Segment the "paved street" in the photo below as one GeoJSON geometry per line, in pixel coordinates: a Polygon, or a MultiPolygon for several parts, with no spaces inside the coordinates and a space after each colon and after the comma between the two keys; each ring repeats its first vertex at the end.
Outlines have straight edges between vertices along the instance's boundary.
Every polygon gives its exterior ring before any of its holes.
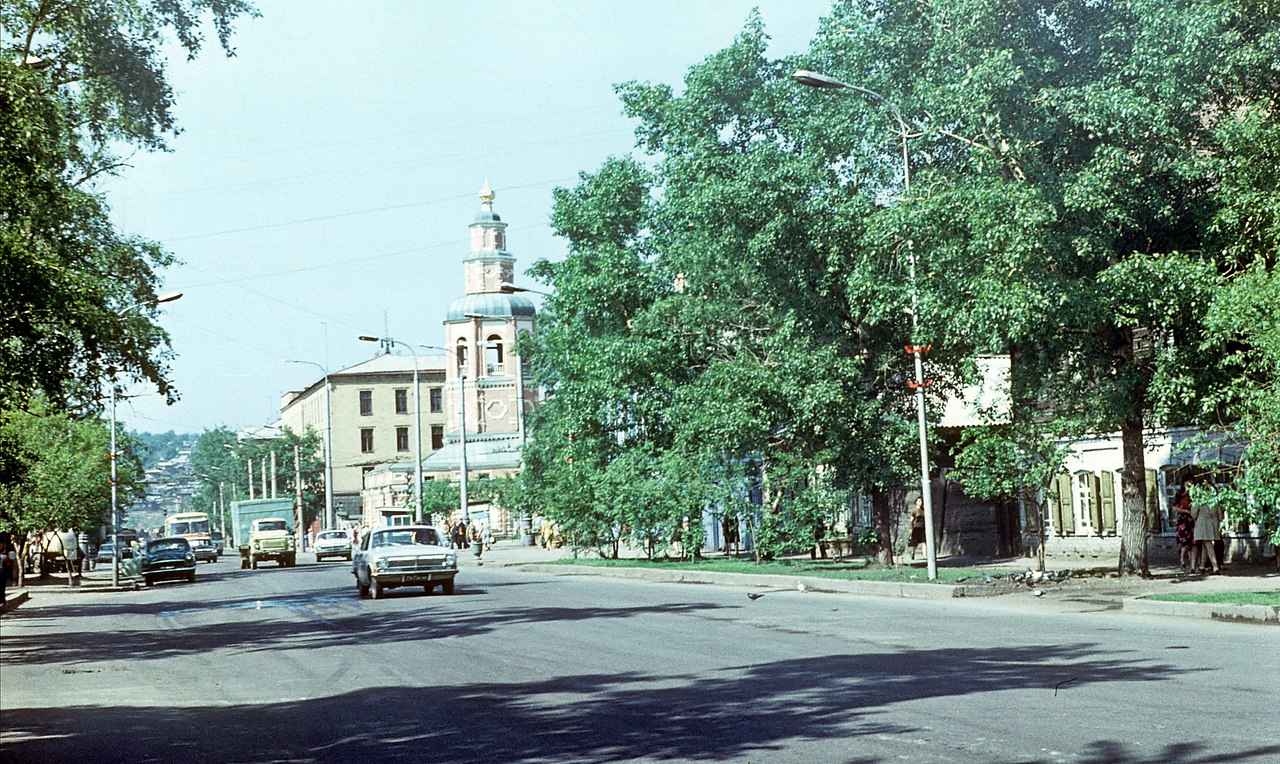
{"type": "Polygon", "coordinates": [[[42,594],[0,620],[0,762],[492,761],[1127,762],[1280,761],[1275,725],[1280,628],[1136,615],[1110,609],[1082,612],[1040,608],[1024,597],[928,602],[776,590],[752,601],[743,589],[529,573],[491,565],[464,569],[455,597],[396,589],[383,601],[359,600],[346,562],[244,572],[227,558],[201,567],[196,585],[172,584],[139,591],[42,594]]]}

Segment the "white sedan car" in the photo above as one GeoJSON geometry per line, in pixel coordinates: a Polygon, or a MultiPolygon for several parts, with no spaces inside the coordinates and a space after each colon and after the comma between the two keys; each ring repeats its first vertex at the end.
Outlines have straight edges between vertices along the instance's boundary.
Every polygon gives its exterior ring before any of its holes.
{"type": "Polygon", "coordinates": [[[363,535],[353,561],[353,571],[360,594],[380,598],[386,589],[405,586],[422,586],[429,595],[439,584],[444,594],[453,594],[454,582],[458,570],[456,553],[445,546],[438,530],[430,526],[411,525],[386,527],[371,530],[363,535]]]}
{"type": "Polygon", "coordinates": [[[353,558],[352,548],[353,542],[350,531],[343,529],[330,529],[322,531],[317,535],[313,548],[317,562],[321,561],[328,557],[340,557],[351,562],[353,558]]]}

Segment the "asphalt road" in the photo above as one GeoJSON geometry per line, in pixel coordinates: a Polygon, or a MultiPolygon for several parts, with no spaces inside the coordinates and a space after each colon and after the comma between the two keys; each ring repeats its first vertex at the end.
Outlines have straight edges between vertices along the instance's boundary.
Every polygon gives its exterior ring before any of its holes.
{"type": "Polygon", "coordinates": [[[930,602],[773,590],[752,601],[743,589],[543,575],[490,567],[464,569],[454,597],[401,588],[379,601],[358,598],[347,562],[242,571],[228,559],[200,568],[197,584],[167,584],[136,592],[42,595],[0,620],[0,762],[237,762],[386,761],[496,762],[695,761],[770,762],[1280,762],[1280,628],[1134,615],[1114,610],[1081,613],[1039,609],[1012,597],[930,602]]]}

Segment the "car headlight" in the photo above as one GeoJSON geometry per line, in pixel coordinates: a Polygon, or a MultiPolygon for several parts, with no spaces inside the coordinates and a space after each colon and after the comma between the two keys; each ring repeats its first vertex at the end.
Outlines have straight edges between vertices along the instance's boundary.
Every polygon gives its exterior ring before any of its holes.
{"type": "Polygon", "coordinates": [[[380,571],[386,568],[387,566],[386,560],[382,559],[376,559],[373,564],[374,570],[380,571]]]}
{"type": "Polygon", "coordinates": [[[451,553],[445,555],[444,560],[445,565],[449,567],[456,567],[457,563],[457,559],[456,554],[451,553]]]}
{"type": "Polygon", "coordinates": [[[184,558],[188,561],[194,561],[194,555],[191,553],[187,553],[184,558]]]}

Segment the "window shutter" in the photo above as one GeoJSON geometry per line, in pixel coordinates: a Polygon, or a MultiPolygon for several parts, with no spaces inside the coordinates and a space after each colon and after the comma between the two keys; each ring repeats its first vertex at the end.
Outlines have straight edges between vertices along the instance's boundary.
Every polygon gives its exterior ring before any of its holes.
{"type": "Polygon", "coordinates": [[[1089,489],[1088,504],[1084,509],[1089,514],[1089,523],[1094,533],[1099,535],[1103,534],[1101,511],[1101,482],[1098,473],[1090,473],[1087,477],[1089,489]]]}
{"type": "Polygon", "coordinates": [[[1161,520],[1160,506],[1158,490],[1157,470],[1145,470],[1146,502],[1145,508],[1148,520],[1148,528],[1150,533],[1159,533],[1164,530],[1161,520]]]}
{"type": "Polygon", "coordinates": [[[1098,482],[1101,488],[1099,495],[1100,518],[1101,522],[1099,527],[1100,533],[1115,534],[1116,528],[1115,475],[1109,471],[1098,474],[1098,482]]]}
{"type": "Polygon", "coordinates": [[[1075,526],[1072,497],[1072,480],[1070,476],[1064,473],[1056,476],[1055,481],[1055,490],[1052,496],[1053,523],[1057,532],[1061,535],[1069,535],[1075,533],[1075,526]]]}

